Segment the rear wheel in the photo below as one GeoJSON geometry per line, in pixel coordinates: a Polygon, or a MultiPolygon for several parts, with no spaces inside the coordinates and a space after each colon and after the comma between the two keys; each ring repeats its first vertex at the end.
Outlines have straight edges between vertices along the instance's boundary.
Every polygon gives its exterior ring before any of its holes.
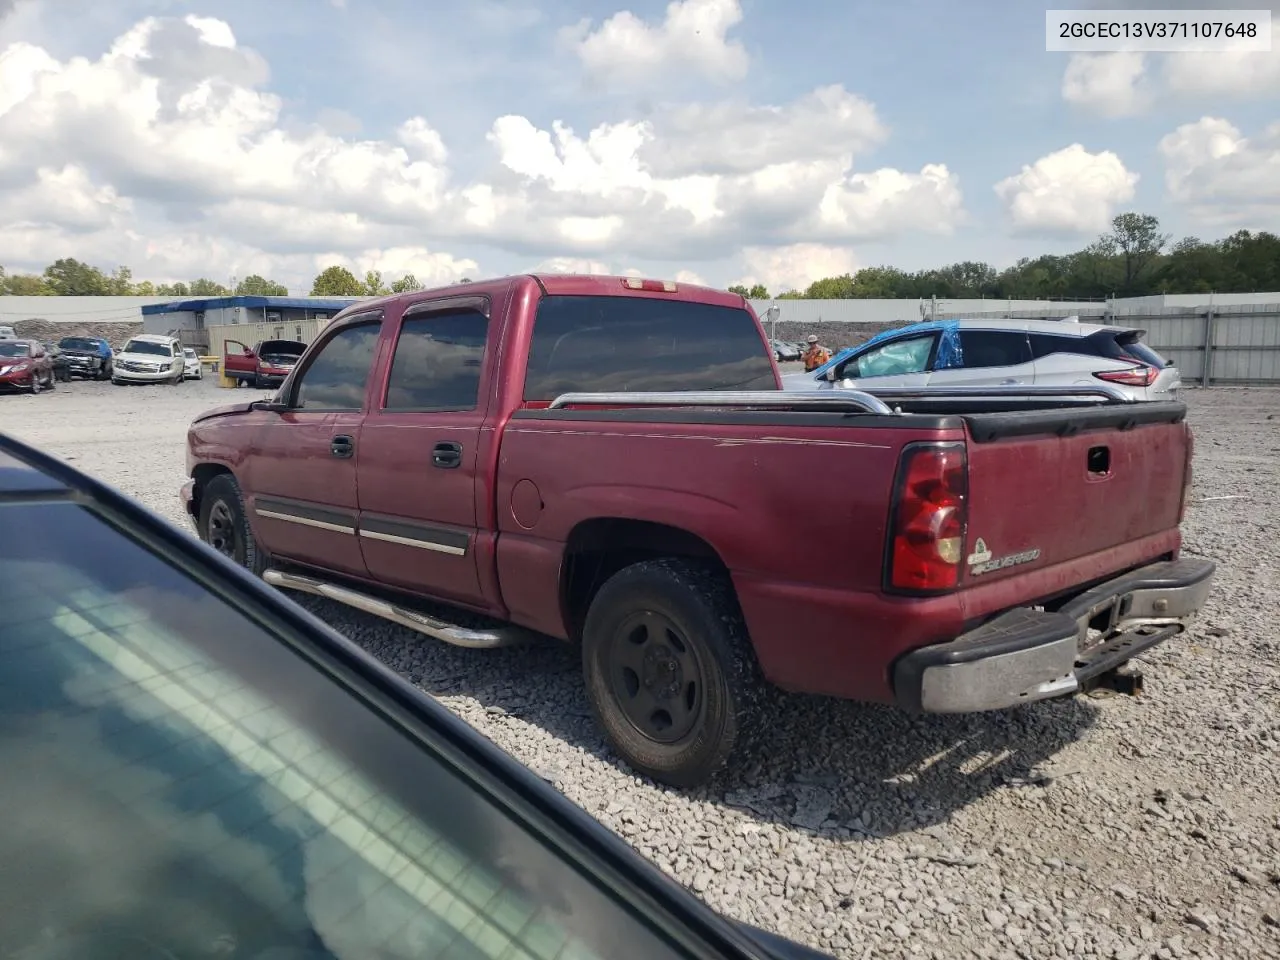
{"type": "Polygon", "coordinates": [[[685,560],[665,559],[639,563],[622,570],[605,583],[593,600],[584,623],[582,655],[588,697],[611,745],[631,767],[659,782],[678,787],[694,787],[712,778],[738,750],[747,746],[758,733],[768,689],[759,671],[732,588],[723,573],[685,560]]]}
{"type": "Polygon", "coordinates": [[[235,478],[229,474],[221,474],[208,482],[201,496],[198,529],[200,537],[218,552],[257,575],[261,575],[268,565],[267,553],[259,548],[248,524],[241,491],[235,478]]]}

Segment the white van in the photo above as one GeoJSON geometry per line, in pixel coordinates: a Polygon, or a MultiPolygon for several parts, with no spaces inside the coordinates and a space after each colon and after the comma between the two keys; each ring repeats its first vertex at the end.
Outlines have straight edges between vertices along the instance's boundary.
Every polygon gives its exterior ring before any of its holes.
{"type": "Polygon", "coordinates": [[[114,356],[112,375],[112,383],[119,385],[129,383],[151,383],[164,382],[179,385],[185,381],[185,359],[182,345],[178,339],[169,336],[144,334],[130,338],[114,356]]]}

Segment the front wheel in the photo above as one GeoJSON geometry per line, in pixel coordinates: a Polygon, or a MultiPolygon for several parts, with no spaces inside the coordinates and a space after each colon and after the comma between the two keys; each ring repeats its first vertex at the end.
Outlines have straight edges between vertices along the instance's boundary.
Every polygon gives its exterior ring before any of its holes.
{"type": "Polygon", "coordinates": [[[229,474],[221,474],[208,481],[200,500],[198,531],[201,538],[218,552],[257,575],[261,575],[268,565],[268,556],[257,544],[248,523],[241,491],[235,478],[229,474]]]}
{"type": "Polygon", "coordinates": [[[756,662],[732,588],[724,575],[705,566],[683,560],[663,559],[628,566],[608,580],[593,599],[583,629],[582,653],[587,692],[592,708],[611,745],[631,767],[659,782],[682,788],[698,786],[713,777],[735,753],[756,737],[768,690],[756,662]]]}

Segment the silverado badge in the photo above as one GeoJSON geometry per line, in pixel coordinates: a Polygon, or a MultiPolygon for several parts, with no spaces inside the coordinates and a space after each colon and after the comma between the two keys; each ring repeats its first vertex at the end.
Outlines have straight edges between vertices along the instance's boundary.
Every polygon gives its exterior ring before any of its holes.
{"type": "Polygon", "coordinates": [[[1040,549],[1034,549],[1028,550],[998,558],[994,558],[983,539],[979,537],[975,542],[973,552],[968,556],[967,561],[971,575],[979,575],[1034,561],[1040,557],[1040,549]]]}

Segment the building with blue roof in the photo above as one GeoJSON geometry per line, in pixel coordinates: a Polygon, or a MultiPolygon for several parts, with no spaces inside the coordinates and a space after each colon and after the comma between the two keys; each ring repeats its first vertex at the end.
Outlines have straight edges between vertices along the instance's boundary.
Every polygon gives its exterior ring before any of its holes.
{"type": "Polygon", "coordinates": [[[208,327],[266,323],[278,325],[285,329],[308,321],[327,320],[360,297],[223,296],[219,297],[189,298],[145,305],[141,309],[144,332],[160,334],[178,333],[187,345],[207,345],[207,332],[208,327]]]}

